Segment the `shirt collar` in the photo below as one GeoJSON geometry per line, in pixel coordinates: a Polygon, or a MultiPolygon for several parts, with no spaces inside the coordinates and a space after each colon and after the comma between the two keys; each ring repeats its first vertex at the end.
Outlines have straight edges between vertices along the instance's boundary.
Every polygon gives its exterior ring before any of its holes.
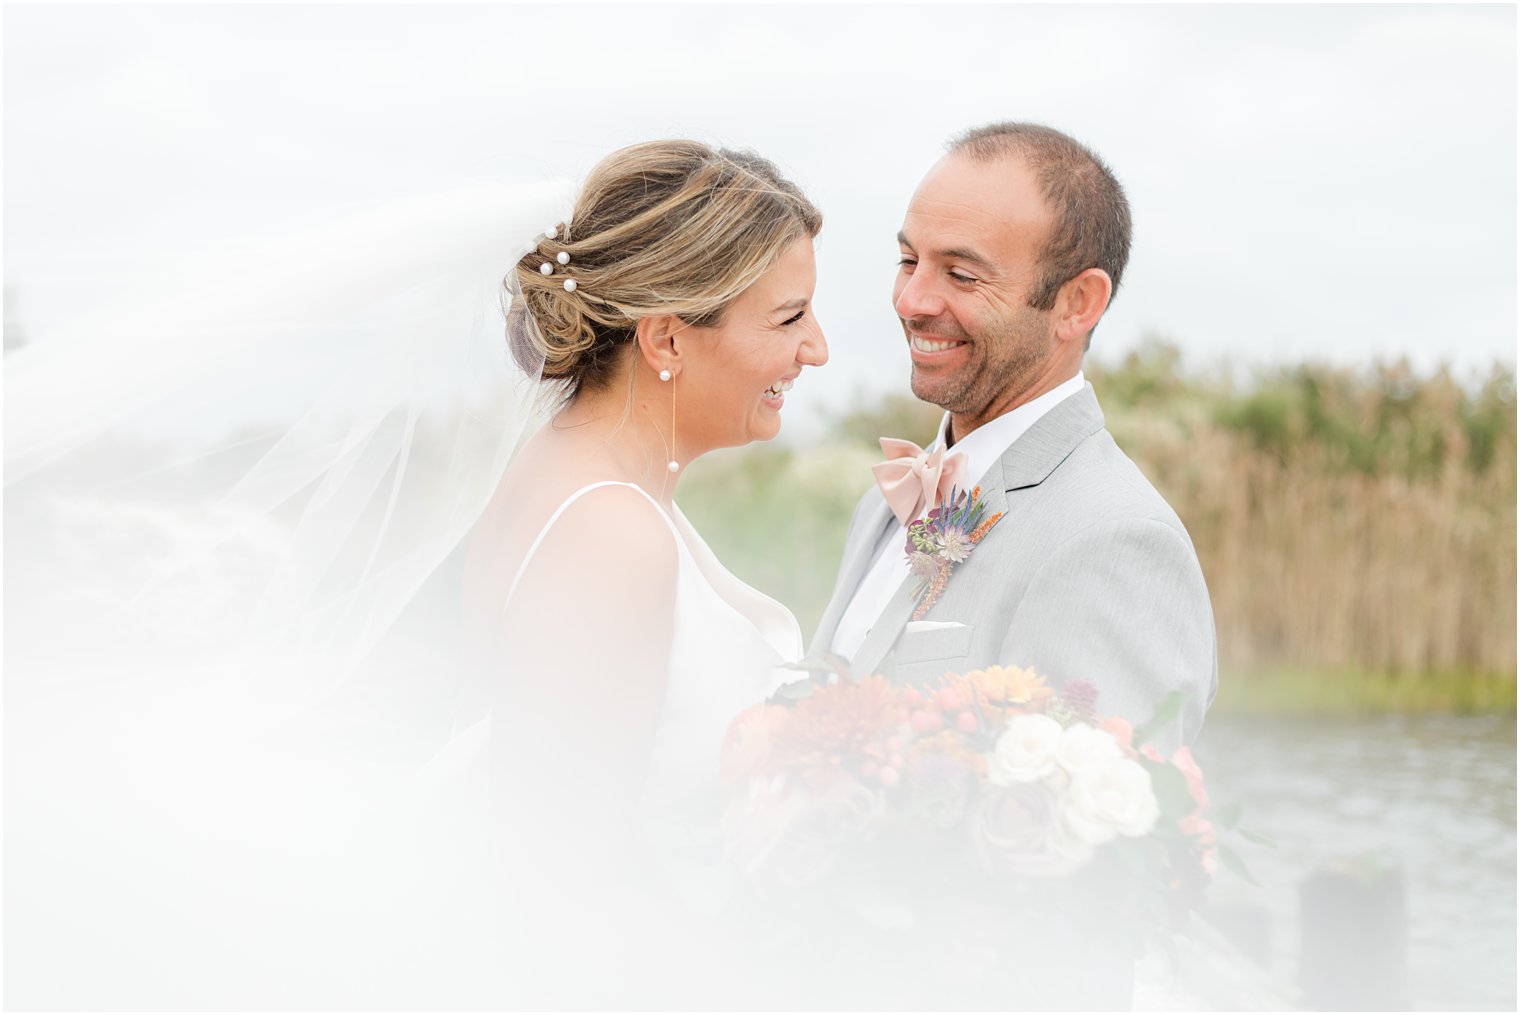
{"type": "MultiPolygon", "coordinates": [[[[950,453],[963,453],[966,457],[965,476],[981,478],[1001,458],[1005,451],[1040,418],[1062,401],[1083,389],[1086,382],[1080,369],[1073,377],[1035,398],[980,426],[955,444],[950,453]]],[[[934,447],[944,447],[950,416],[946,413],[941,422],[934,447]]]]}

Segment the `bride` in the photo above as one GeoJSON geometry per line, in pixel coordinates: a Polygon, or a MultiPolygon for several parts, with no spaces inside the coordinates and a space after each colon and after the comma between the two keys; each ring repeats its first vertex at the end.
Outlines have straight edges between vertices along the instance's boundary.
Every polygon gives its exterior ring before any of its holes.
{"type": "Polygon", "coordinates": [[[218,1007],[230,1000],[266,1007],[490,997],[516,1003],[627,1002],[717,959],[692,913],[721,907],[727,881],[711,820],[720,746],[729,718],[772,691],[804,649],[793,616],[725,571],[673,502],[684,468],[706,451],[774,437],[792,380],[828,356],[811,304],[819,211],[765,159],[685,141],[639,144],[608,156],[584,182],[567,217],[558,187],[496,183],[357,213],[305,232],[172,261],[131,298],[6,357],[8,693],[17,735],[8,738],[7,847],[30,887],[7,902],[7,920],[31,958],[10,984],[35,1007],[218,1007]],[[463,543],[462,626],[472,684],[490,711],[488,748],[478,722],[439,753],[448,713],[462,696],[458,647],[438,605],[463,543]],[[486,312],[507,270],[509,349],[525,372],[557,396],[552,417],[512,455],[527,403],[502,376],[502,332],[486,312]],[[492,802],[488,853],[470,847],[481,771],[492,802]],[[247,419],[280,399],[303,408],[293,424],[247,419]]]}
{"type": "MultiPolygon", "coordinates": [[[[586,179],[570,217],[520,259],[508,284],[522,293],[509,321],[514,356],[559,385],[560,407],[511,464],[470,541],[465,566],[466,623],[492,704],[491,774],[510,905],[532,915],[539,965],[585,948],[590,927],[612,940],[633,929],[659,936],[650,907],[667,906],[668,929],[682,923],[677,895],[698,909],[718,906],[724,890],[721,868],[711,858],[717,761],[728,720],[772,692],[804,652],[798,624],[787,610],[729,574],[674,504],[684,467],[707,451],[775,437],[787,391],[806,366],[822,366],[828,351],[812,307],[819,211],[764,158],[686,141],[659,141],[627,147],[607,157],[586,179]],[[682,854],[705,841],[707,860],[682,854]],[[514,885],[513,872],[534,872],[514,885]]],[[[649,975],[668,942],[625,963],[625,976],[649,975]]],[[[558,970],[545,981],[545,997],[563,994],[575,981],[558,970]]]]}

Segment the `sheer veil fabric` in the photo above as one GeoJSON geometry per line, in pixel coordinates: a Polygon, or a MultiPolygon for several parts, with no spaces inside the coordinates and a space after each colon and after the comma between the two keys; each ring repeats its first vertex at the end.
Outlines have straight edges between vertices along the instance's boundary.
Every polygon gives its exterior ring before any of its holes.
{"type": "Polygon", "coordinates": [[[486,729],[455,646],[458,548],[494,491],[515,448],[548,408],[544,385],[510,361],[504,331],[502,280],[532,238],[567,219],[573,189],[566,183],[492,181],[437,194],[334,212],[326,221],[194,251],[165,251],[122,304],[88,307],[74,322],[7,354],[5,366],[6,800],[8,1000],[14,1007],[301,1007],[468,1003],[489,914],[470,908],[484,865],[479,782],[466,777],[486,729]]]}

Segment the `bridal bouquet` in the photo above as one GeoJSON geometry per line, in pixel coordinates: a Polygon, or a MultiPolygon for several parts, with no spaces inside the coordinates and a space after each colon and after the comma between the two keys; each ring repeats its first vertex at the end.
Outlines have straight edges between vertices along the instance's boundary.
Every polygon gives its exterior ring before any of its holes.
{"type": "Polygon", "coordinates": [[[1201,771],[1185,746],[1165,757],[1144,740],[1174,716],[1181,699],[1165,701],[1153,719],[1137,730],[1122,718],[1100,717],[1094,685],[1078,680],[1056,690],[1030,669],[991,667],[917,686],[894,686],[878,675],[856,682],[792,685],[809,690],[788,702],[759,704],[734,718],[723,746],[721,769],[730,794],[723,825],[728,853],[746,881],[781,892],[815,892],[830,882],[874,869],[888,878],[932,879],[934,871],[956,870],[963,886],[969,869],[980,882],[1070,879],[1097,865],[1146,890],[1152,922],[1175,923],[1197,904],[1220,856],[1201,771]]]}

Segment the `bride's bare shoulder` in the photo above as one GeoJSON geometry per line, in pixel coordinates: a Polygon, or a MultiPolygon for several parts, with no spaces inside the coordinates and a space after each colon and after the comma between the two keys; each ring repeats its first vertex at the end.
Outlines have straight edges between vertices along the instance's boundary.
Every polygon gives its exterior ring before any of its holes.
{"type": "Polygon", "coordinates": [[[671,524],[657,503],[641,489],[616,481],[595,462],[533,453],[528,447],[503,478],[472,539],[467,567],[482,586],[497,586],[509,581],[521,565],[528,564],[523,583],[529,587],[551,576],[569,578],[594,572],[602,582],[616,581],[621,575],[646,584],[675,576],[676,548],[671,524]]]}
{"type": "Polygon", "coordinates": [[[553,520],[553,528],[584,529],[627,535],[644,535],[669,530],[664,514],[650,494],[619,480],[597,461],[546,461],[540,456],[522,457],[503,478],[488,511],[515,532],[536,532],[553,520]]]}
{"type": "Polygon", "coordinates": [[[586,487],[563,491],[565,497],[495,546],[497,563],[490,578],[502,603],[512,603],[512,616],[519,629],[532,629],[555,645],[562,645],[566,627],[581,632],[585,616],[617,617],[618,642],[626,648],[632,638],[650,636],[662,651],[677,587],[680,553],[673,530],[655,503],[637,488],[620,484],[586,487]]]}

